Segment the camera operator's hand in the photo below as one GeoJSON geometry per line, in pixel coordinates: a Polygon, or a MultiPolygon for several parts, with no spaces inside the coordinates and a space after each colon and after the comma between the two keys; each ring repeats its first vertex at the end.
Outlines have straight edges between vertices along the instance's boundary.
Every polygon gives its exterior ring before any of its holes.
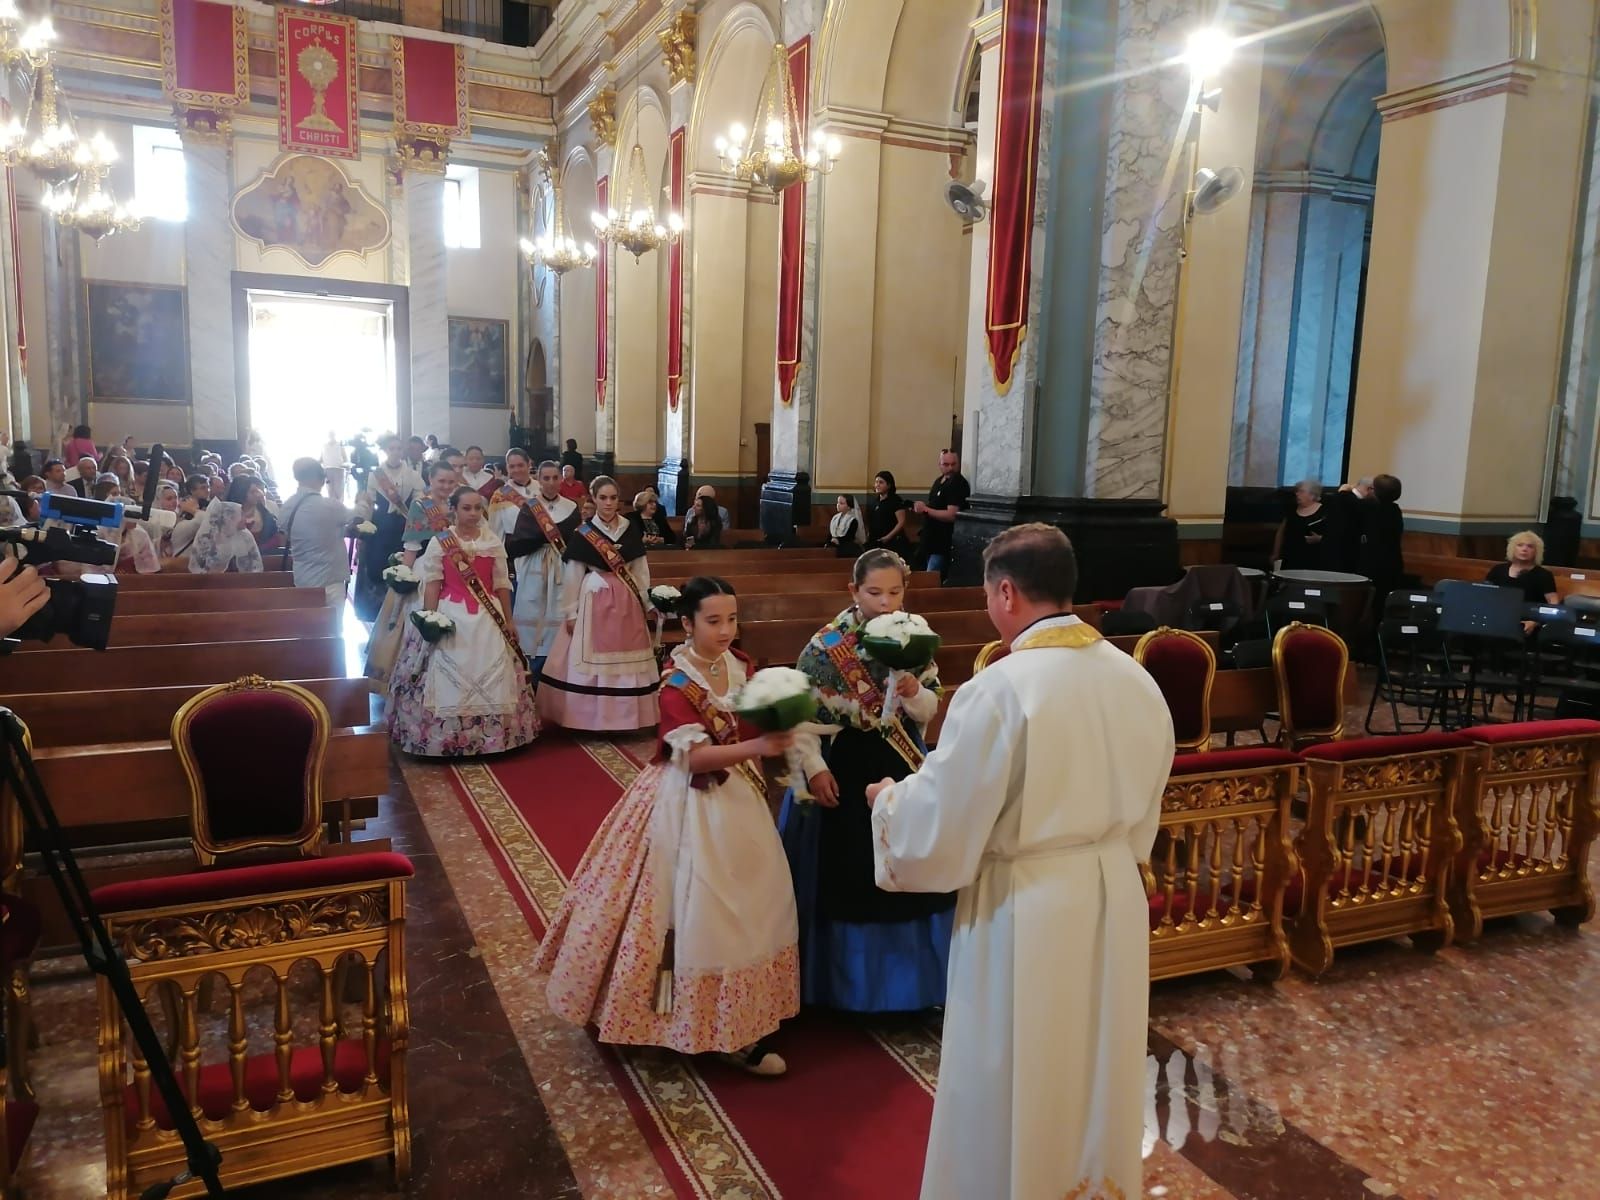
{"type": "Polygon", "coordinates": [[[49,592],[45,582],[32,567],[22,566],[13,557],[0,558],[0,636],[8,635],[21,626],[32,616],[45,606],[49,599],[49,592]]]}

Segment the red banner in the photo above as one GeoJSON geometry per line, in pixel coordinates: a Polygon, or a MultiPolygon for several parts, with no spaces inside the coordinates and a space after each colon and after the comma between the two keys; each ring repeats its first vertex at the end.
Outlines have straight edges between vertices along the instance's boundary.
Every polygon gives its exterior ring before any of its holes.
{"type": "Polygon", "coordinates": [[[989,355],[998,394],[1006,394],[1026,334],[1045,39],[1046,0],[1004,0],[993,173],[988,276],[985,320],[989,355]]]}
{"type": "MultiPolygon", "coordinates": [[[[596,299],[596,342],[597,358],[596,371],[597,393],[597,409],[604,408],[607,379],[608,335],[608,283],[609,243],[602,241],[595,265],[596,299]]],[[[609,177],[601,177],[596,184],[596,212],[605,213],[609,211],[609,177]]]]}
{"type": "Polygon", "coordinates": [[[249,101],[248,38],[248,11],[242,7],[202,0],[161,0],[159,10],[163,83],[165,93],[172,101],[188,106],[231,109],[249,101]]]}
{"type": "MultiPolygon", "coordinates": [[[[668,291],[667,391],[670,411],[677,412],[682,373],[683,329],[683,288],[682,247],[680,239],[671,243],[668,253],[669,278],[668,291]]],[[[680,127],[672,131],[669,140],[669,211],[683,214],[685,202],[685,127],[680,127]]]]}
{"type": "Polygon", "coordinates": [[[359,114],[356,69],[357,22],[352,18],[328,13],[310,14],[281,5],[277,11],[279,115],[280,148],[285,151],[349,158],[359,157],[359,114]]]}
{"type": "Polygon", "coordinates": [[[402,133],[428,138],[463,136],[469,131],[469,99],[464,47],[457,43],[410,37],[391,36],[391,50],[395,128],[402,133]]]}
{"type": "MultiPolygon", "coordinates": [[[[804,256],[804,228],[807,185],[803,182],[784,189],[781,198],[780,270],[778,282],[777,377],[782,403],[791,404],[793,384],[798,374],[803,310],[804,256]]],[[[801,143],[793,147],[796,154],[805,155],[809,123],[809,57],[810,39],[809,34],[788,48],[790,83],[796,107],[801,143]]]]}

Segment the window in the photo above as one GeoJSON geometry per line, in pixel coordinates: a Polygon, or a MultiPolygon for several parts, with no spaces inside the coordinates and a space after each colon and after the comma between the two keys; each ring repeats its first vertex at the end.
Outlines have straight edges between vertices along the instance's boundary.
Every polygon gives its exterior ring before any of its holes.
{"type": "Polygon", "coordinates": [[[187,218],[186,168],[181,140],[175,129],[137,124],[133,129],[134,158],[135,208],[145,217],[157,220],[181,222],[187,218]]]}
{"type": "Polygon", "coordinates": [[[479,249],[481,244],[480,223],[479,175],[478,168],[451,164],[447,168],[443,201],[443,239],[447,248],[479,249]]]}

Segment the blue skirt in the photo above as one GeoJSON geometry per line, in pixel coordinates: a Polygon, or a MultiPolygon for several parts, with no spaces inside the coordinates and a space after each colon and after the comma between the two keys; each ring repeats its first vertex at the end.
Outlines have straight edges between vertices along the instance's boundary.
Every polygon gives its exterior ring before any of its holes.
{"type": "Polygon", "coordinates": [[[854,1012],[911,1012],[945,1004],[950,939],[954,920],[953,907],[905,921],[851,922],[829,919],[819,914],[818,893],[820,819],[816,805],[795,803],[791,792],[785,796],[778,823],[795,886],[800,929],[802,1003],[854,1012]]]}

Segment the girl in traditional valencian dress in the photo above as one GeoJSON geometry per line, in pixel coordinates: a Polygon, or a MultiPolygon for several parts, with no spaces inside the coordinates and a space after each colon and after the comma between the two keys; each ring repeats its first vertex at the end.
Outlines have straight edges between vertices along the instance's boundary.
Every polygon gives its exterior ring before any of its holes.
{"type": "Polygon", "coordinates": [[[893,552],[874,548],[856,559],[850,588],[853,604],[814,636],[796,664],[811,680],[819,701],[819,722],[838,726],[825,748],[816,734],[800,733],[796,743],[814,804],[787,797],[779,819],[801,915],[803,996],[806,1003],[859,1012],[914,1011],[944,1004],[954,895],[884,892],[875,885],[868,785],[884,778],[902,779],[919,766],[925,754],[923,731],[939,710],[937,667],[930,665],[919,679],[905,672],[898,676],[896,709],[888,722],[882,721],[890,670],[859,651],[860,627],[875,617],[904,609],[908,572],[905,562],[893,552]]]}
{"type": "Polygon", "coordinates": [[[409,754],[427,756],[466,756],[504,752],[533,742],[540,728],[526,674],[526,664],[511,621],[511,587],[504,544],[486,522],[487,503],[479,492],[462,486],[454,495],[455,526],[430,540],[416,567],[423,582],[423,607],[449,617],[455,629],[431,645],[408,619],[404,643],[394,668],[389,705],[389,721],[393,742],[409,754]]]}
{"type": "MultiPolygon", "coordinates": [[[[429,464],[427,477],[428,493],[412,499],[402,542],[403,564],[412,568],[432,539],[450,527],[450,499],[457,486],[456,474],[446,463],[429,464]]],[[[392,589],[388,591],[372,629],[368,645],[365,675],[387,685],[409,625],[409,614],[423,604],[420,588],[404,594],[392,589]]]]}
{"type": "Polygon", "coordinates": [[[650,579],[640,527],[620,512],[620,492],[614,480],[600,475],[590,485],[597,511],[566,542],[562,600],[565,623],[551,648],[539,682],[537,696],[540,718],[569,729],[592,731],[629,731],[654,726],[659,718],[658,695],[660,678],[648,622],[650,579]]]}
{"type": "Polygon", "coordinates": [[[575,1024],[594,1023],[602,1042],[662,1046],[684,1053],[720,1052],[753,1075],[781,1075],[787,1064],[762,1041],[799,1008],[797,927],[792,883],[766,799],[759,759],[783,754],[793,742],[792,734],[761,734],[731,713],[729,703],[751,671],[748,660],[729,647],[737,634],[737,600],[726,581],[695,577],[683,587],[680,611],[689,641],[675,649],[661,691],[661,734],[655,762],[643,771],[606,818],[583,857],[536,956],[535,968],[550,971],[548,994],[552,1011],[575,1024]]]}

